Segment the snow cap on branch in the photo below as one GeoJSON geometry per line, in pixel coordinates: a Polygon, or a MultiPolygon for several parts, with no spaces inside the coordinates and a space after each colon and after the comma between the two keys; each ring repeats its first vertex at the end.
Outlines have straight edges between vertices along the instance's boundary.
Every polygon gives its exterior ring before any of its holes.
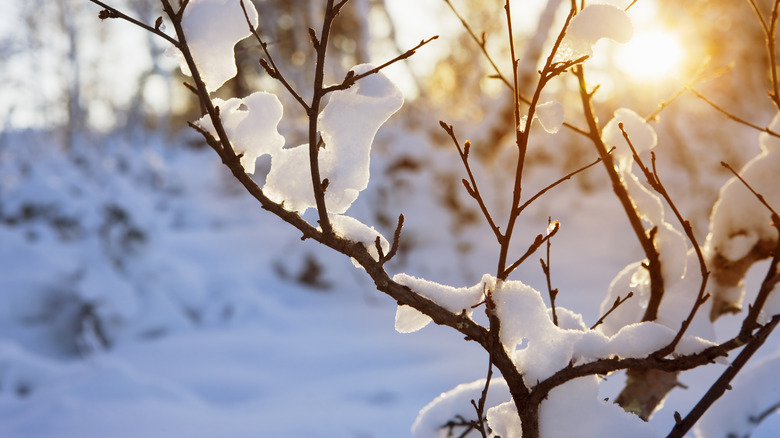
{"type": "Polygon", "coordinates": [[[620,43],[626,43],[632,38],[634,31],[632,22],[624,10],[612,5],[604,4],[592,4],[587,6],[571,19],[562,44],[561,55],[566,59],[575,59],[586,55],[590,56],[594,45],[602,38],[608,38],[620,43]]]}
{"type": "MultiPolygon", "coordinates": [[[[226,101],[216,98],[212,100],[213,104],[220,109],[220,118],[237,154],[243,154],[240,161],[242,166],[247,173],[253,174],[255,170],[255,162],[257,158],[265,154],[274,155],[279,153],[285,142],[284,137],[277,132],[277,127],[282,118],[283,112],[282,104],[275,95],[265,92],[256,92],[242,99],[232,98],[226,101]]],[[[201,127],[216,137],[216,133],[212,120],[206,115],[196,122],[201,127]]]]}
{"type": "MultiPolygon", "coordinates": [[[[435,302],[446,309],[457,314],[464,312],[469,316],[474,312],[472,307],[483,301],[485,292],[495,287],[496,278],[485,273],[481,282],[471,287],[456,288],[400,273],[393,276],[393,281],[410,288],[416,293],[435,302]]],[[[401,333],[408,333],[416,331],[424,327],[431,322],[430,317],[421,313],[412,307],[399,304],[396,315],[396,330],[401,333]]]]}
{"type": "MultiPolygon", "coordinates": [[[[182,16],[182,26],[187,39],[188,45],[208,92],[213,92],[237,74],[233,48],[238,42],[251,34],[250,30],[239,0],[190,0],[182,16]]],[[[244,2],[252,26],[257,26],[258,20],[258,14],[252,2],[244,2]]],[[[180,55],[180,65],[184,74],[191,75],[189,69],[180,55]]]]}
{"type": "MultiPolygon", "coordinates": [[[[780,138],[765,132],[762,132],[759,136],[759,141],[762,151],[767,152],[780,150],[780,138]]],[[[780,111],[774,117],[768,127],[769,130],[775,133],[780,133],[780,111]]]]}
{"type": "Polygon", "coordinates": [[[635,112],[626,108],[619,108],[614,113],[614,117],[607,123],[602,132],[602,140],[608,149],[615,146],[613,155],[622,168],[633,163],[633,155],[631,150],[619,127],[619,123],[623,123],[624,129],[628,135],[634,148],[638,154],[648,151],[656,146],[657,142],[657,135],[652,127],[640,116],[635,112]]]}
{"type": "MultiPolygon", "coordinates": [[[[379,72],[360,79],[348,89],[333,92],[327,105],[319,115],[319,127],[324,145],[319,152],[320,177],[329,181],[324,195],[328,212],[339,214],[344,213],[357,198],[360,192],[367,187],[369,179],[370,151],[375,135],[382,124],[401,107],[403,100],[401,92],[383,73],[379,72]]],[[[276,202],[284,202],[287,209],[301,213],[316,206],[312,190],[308,163],[309,159],[309,145],[303,145],[295,148],[282,150],[272,158],[272,164],[264,189],[267,196],[276,202]]],[[[370,70],[374,67],[365,63],[351,69],[357,75],[370,70]]]]}
{"type": "Polygon", "coordinates": [[[536,111],[536,115],[543,128],[547,133],[554,134],[558,132],[564,121],[565,115],[563,106],[560,102],[554,101],[549,101],[537,106],[536,111]]]}

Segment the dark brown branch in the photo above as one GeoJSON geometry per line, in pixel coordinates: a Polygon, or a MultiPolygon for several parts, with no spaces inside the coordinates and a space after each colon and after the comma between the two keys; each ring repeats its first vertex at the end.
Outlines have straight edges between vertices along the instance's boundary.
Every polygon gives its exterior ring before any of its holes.
{"type": "Polygon", "coordinates": [[[727,390],[731,388],[730,383],[756,351],[763,345],[765,341],[780,321],[780,316],[775,316],[768,324],[760,328],[753,339],[749,342],[730,365],[710,388],[686,417],[676,423],[672,430],[667,436],[667,438],[682,438],[696,423],[715,401],[717,401],[727,390]]]}
{"type": "Polygon", "coordinates": [[[654,356],[650,356],[639,358],[621,358],[616,356],[597,360],[579,365],[571,364],[540,383],[533,389],[534,397],[544,397],[551,390],[576,378],[593,375],[606,375],[615,371],[626,369],[641,370],[648,370],[652,369],[670,372],[685,371],[714,362],[718,358],[727,356],[729,352],[763,338],[760,342],[768,336],[780,320],[780,316],[773,318],[773,322],[762,327],[752,335],[740,335],[715,346],[708,347],[697,353],[669,358],[654,356]]]}
{"type": "MultiPolygon", "coordinates": [[[[565,66],[553,61],[555,55],[563,39],[566,30],[574,14],[574,10],[570,12],[540,73],[540,78],[537,84],[536,89],[530,103],[524,130],[520,128],[522,120],[520,113],[518,78],[518,62],[515,57],[511,10],[510,1],[506,0],[504,8],[506,12],[507,25],[509,30],[510,53],[513,66],[513,98],[515,131],[518,154],[511,205],[509,215],[501,244],[497,270],[497,277],[505,280],[507,275],[512,272],[515,268],[506,268],[508,254],[514,227],[519,216],[518,209],[522,196],[522,180],[532,121],[542,91],[550,80],[565,71],[565,66]]],[[[581,62],[585,58],[570,62],[574,63],[581,62]]]]}
{"type": "MultiPolygon", "coordinates": [[[[390,260],[396,255],[398,250],[400,246],[400,242],[402,229],[404,222],[404,214],[399,215],[397,226],[395,230],[391,247],[387,255],[380,256],[379,262],[383,265],[390,260]]],[[[379,254],[381,254],[381,247],[377,246],[378,250],[380,250],[379,254]]]]}
{"type": "Polygon", "coordinates": [[[590,327],[590,330],[593,330],[604,322],[605,319],[616,309],[630,298],[634,296],[633,291],[630,291],[624,299],[618,296],[610,309],[603,315],[599,319],[595,324],[590,327]]]}
{"type": "Polygon", "coordinates": [[[312,185],[320,226],[325,234],[332,234],[333,232],[328,215],[319,167],[318,118],[321,102],[325,95],[323,86],[324,80],[325,61],[329,38],[332,24],[343,2],[335,9],[333,0],[328,0],[319,40],[315,45],[316,57],[312,99],[307,112],[309,123],[309,162],[312,185]]]}
{"type": "Polygon", "coordinates": [[[160,30],[158,25],[154,26],[150,26],[133,18],[110,6],[98,0],[88,0],[102,7],[109,13],[104,16],[102,13],[98,15],[101,19],[108,18],[116,18],[125,20],[154,34],[163,38],[178,48],[180,48],[180,42],[160,30]]]}
{"type": "Polygon", "coordinates": [[[537,235],[534,241],[524,254],[504,271],[505,272],[500,273],[504,276],[501,278],[506,278],[529,257],[543,244],[553,237],[557,233],[560,228],[559,222],[556,222],[554,228],[545,236],[540,235],[542,234],[537,235]]]}

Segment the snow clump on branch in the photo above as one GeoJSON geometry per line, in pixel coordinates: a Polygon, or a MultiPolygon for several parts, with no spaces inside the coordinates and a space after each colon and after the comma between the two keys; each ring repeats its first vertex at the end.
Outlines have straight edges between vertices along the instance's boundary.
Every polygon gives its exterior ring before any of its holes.
{"type": "Polygon", "coordinates": [[[584,56],[592,55],[593,47],[600,39],[605,38],[611,39],[619,43],[626,43],[632,38],[634,31],[632,22],[624,10],[612,5],[604,4],[593,4],[587,6],[571,19],[564,38],[560,55],[565,59],[574,59],[584,56]]]}
{"type": "MultiPolygon", "coordinates": [[[[741,308],[745,291],[742,279],[754,262],[770,256],[777,242],[778,234],[772,223],[771,213],[749,190],[740,180],[733,176],[721,189],[710,218],[710,228],[705,247],[708,263],[713,272],[713,305],[711,317],[713,320],[725,313],[737,313],[741,308]]],[[[767,203],[777,211],[780,207],[780,193],[777,189],[777,179],[780,174],[780,139],[766,132],[759,135],[759,142],[762,152],[747,163],[739,172],[743,179],[760,194],[764,196],[767,203]]],[[[780,112],[773,120],[768,129],[774,132],[780,131],[780,112]]],[[[780,308],[766,308],[764,313],[769,314],[780,312],[780,308]]]]}
{"type": "MultiPolygon", "coordinates": [[[[182,26],[187,39],[187,44],[205,84],[208,92],[213,92],[238,73],[234,57],[233,48],[238,42],[251,34],[246,18],[240,4],[239,0],[191,0],[184,11],[182,18],[182,26]]],[[[258,14],[252,2],[245,2],[246,11],[252,26],[257,26],[258,20],[258,14]]],[[[179,53],[180,65],[183,73],[189,76],[192,74],[179,53]]]]}

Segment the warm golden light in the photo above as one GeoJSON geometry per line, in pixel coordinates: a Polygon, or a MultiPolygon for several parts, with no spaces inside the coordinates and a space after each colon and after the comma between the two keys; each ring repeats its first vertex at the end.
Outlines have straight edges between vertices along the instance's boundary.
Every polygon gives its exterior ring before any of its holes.
{"type": "Polygon", "coordinates": [[[635,79],[642,80],[654,80],[667,78],[675,75],[678,71],[683,58],[683,50],[679,43],[671,34],[660,31],[649,31],[636,34],[629,43],[622,46],[616,51],[615,58],[616,66],[625,73],[635,79]]]}

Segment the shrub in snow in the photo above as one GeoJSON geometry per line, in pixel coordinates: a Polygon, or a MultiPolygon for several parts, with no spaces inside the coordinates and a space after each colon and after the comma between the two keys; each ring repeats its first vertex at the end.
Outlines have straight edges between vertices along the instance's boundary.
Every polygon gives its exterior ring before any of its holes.
{"type": "MultiPolygon", "coordinates": [[[[731,380],[780,321],[772,291],[779,280],[780,246],[777,235],[780,219],[770,206],[779,200],[770,195],[766,206],[746,188],[749,184],[760,192],[774,193],[778,164],[776,140],[767,133],[760,138],[764,152],[741,172],[748,182],[728,182],[714,211],[706,255],[657,174],[652,151],[659,139],[652,127],[634,111],[621,107],[603,128],[596,119],[584,66],[597,41],[606,37],[622,43],[630,39],[634,29],[624,9],[601,3],[578,10],[575,2],[541,70],[532,100],[518,95],[518,65],[512,45],[512,75],[494,72],[510,88],[514,110],[513,132],[517,147],[516,176],[505,196],[511,200],[503,222],[482,190],[470,156],[471,143],[459,141],[455,127],[441,122],[466,171],[462,182],[466,194],[474,201],[499,245],[496,274],[485,274],[477,285],[459,288],[400,273],[390,276],[385,266],[399,251],[405,217],[400,216],[391,240],[346,213],[368,183],[370,150],[378,128],[402,106],[402,94],[380,70],[409,56],[434,38],[377,67],[365,64],[354,67],[336,85],[323,83],[330,30],[347,1],[327,0],[321,30],[309,32],[317,56],[310,95],[299,94],[278,70],[264,40],[253,28],[258,14],[247,1],[195,0],[174,5],[162,0],[163,11],[174,25],[175,37],[163,33],[159,26],[147,29],[174,44],[193,79],[195,92],[206,113],[194,126],[239,182],[266,209],[281,218],[302,234],[348,257],[371,277],[377,288],[397,301],[396,330],[406,333],[422,329],[431,321],[450,327],[484,348],[490,360],[487,379],[459,386],[425,406],[413,427],[414,436],[474,435],[530,438],[570,436],[661,436],[661,432],[647,421],[676,384],[677,373],[723,360],[740,346],[732,365],[688,415],[669,418],[670,437],[683,437],[730,384],[731,380]],[[646,258],[630,264],[613,280],[602,308],[603,317],[590,327],[576,312],[557,306],[548,259],[540,261],[548,284],[546,303],[542,292],[510,276],[541,247],[548,246],[562,225],[549,220],[546,231],[519,249],[512,238],[520,215],[529,204],[563,181],[601,162],[646,258]],[[592,144],[599,158],[529,197],[523,190],[523,171],[534,119],[550,134],[559,132],[570,110],[557,102],[540,103],[540,96],[550,82],[571,71],[579,81],[580,115],[588,129],[567,126],[592,144]],[[251,34],[265,55],[261,63],[272,78],[277,79],[308,116],[307,144],[286,148],[277,127],[284,114],[280,100],[265,91],[223,101],[209,95],[235,73],[232,50],[238,39],[251,34]],[[755,252],[758,244],[764,245],[750,260],[773,255],[769,272],[738,333],[728,341],[716,341],[710,322],[700,316],[712,305],[714,314],[737,307],[742,293],[716,288],[739,285],[745,269],[727,269],[755,252]],[[626,371],[628,382],[614,404],[599,396],[599,377],[626,371]],[[262,187],[251,177],[257,157],[270,155],[270,170],[262,187]],[[709,263],[714,264],[715,299],[708,300],[709,263]],[[492,379],[493,367],[500,371],[502,379],[492,379]],[[303,215],[309,209],[315,209],[316,219],[303,215]]],[[[508,1],[504,10],[511,29],[512,9],[508,1]]],[[[110,8],[106,16],[122,16],[110,8]]]]}

